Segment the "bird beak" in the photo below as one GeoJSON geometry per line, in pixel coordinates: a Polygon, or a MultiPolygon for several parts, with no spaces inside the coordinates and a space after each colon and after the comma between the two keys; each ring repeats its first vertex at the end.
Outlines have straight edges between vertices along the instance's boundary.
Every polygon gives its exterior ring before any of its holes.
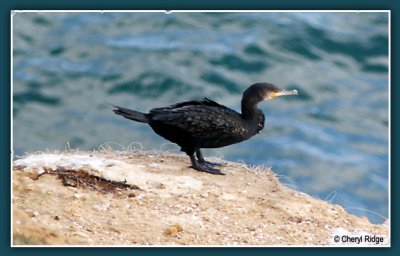
{"type": "Polygon", "coordinates": [[[273,92],[272,95],[271,99],[272,98],[273,98],[281,96],[294,95],[298,95],[298,91],[296,90],[282,90],[278,92],[273,92]]]}

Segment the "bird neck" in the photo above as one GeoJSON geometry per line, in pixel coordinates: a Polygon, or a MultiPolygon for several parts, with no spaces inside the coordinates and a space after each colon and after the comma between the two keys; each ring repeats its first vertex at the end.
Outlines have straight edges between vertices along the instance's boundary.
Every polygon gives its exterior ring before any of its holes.
{"type": "Polygon", "coordinates": [[[254,100],[254,98],[243,98],[241,104],[241,111],[243,118],[248,119],[255,119],[260,112],[260,111],[257,107],[258,101],[254,100]]]}

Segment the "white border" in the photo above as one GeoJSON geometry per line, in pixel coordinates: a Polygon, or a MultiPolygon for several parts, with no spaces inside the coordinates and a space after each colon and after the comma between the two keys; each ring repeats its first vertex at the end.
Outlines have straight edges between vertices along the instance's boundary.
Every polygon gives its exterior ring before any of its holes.
{"type": "Polygon", "coordinates": [[[11,45],[10,72],[11,78],[10,99],[11,113],[10,117],[11,131],[10,143],[11,147],[10,150],[11,154],[10,163],[10,192],[11,196],[10,213],[11,218],[10,233],[10,244],[12,248],[27,247],[37,247],[41,248],[54,247],[58,247],[62,248],[69,247],[83,248],[90,247],[115,247],[120,248],[133,247],[137,248],[146,247],[156,248],[173,247],[192,247],[196,248],[201,247],[215,247],[266,248],[275,248],[306,247],[329,248],[336,248],[340,247],[353,248],[356,246],[328,245],[325,246],[321,245],[250,245],[246,246],[240,245],[219,245],[215,246],[203,245],[120,245],[14,245],[13,242],[13,191],[12,187],[13,177],[13,159],[14,155],[13,146],[13,16],[18,13],[106,13],[118,12],[125,13],[134,13],[138,12],[151,13],[164,13],[168,14],[175,13],[195,13],[199,12],[218,13],[222,12],[265,13],[290,13],[294,12],[313,13],[359,13],[366,12],[377,13],[382,12],[388,14],[388,162],[388,216],[389,226],[388,245],[382,246],[367,245],[363,246],[357,246],[356,248],[386,248],[391,247],[391,101],[390,103],[391,95],[391,10],[12,10],[10,17],[10,38],[11,45]]]}
{"type": "Polygon", "coordinates": [[[392,223],[391,214],[391,163],[391,13],[392,12],[388,11],[388,168],[389,166],[388,173],[388,214],[389,236],[390,241],[389,243],[389,247],[391,247],[391,227],[392,223]]]}
{"type": "Polygon", "coordinates": [[[43,13],[47,12],[52,13],[52,12],[59,13],[61,12],[66,13],[93,13],[98,12],[102,13],[111,12],[132,13],[141,12],[158,13],[162,12],[167,14],[174,13],[191,13],[206,12],[210,13],[211,12],[215,13],[228,12],[232,12],[255,13],[264,13],[270,12],[277,13],[298,12],[315,13],[319,12],[326,13],[341,12],[345,13],[364,12],[383,12],[390,13],[390,10],[12,10],[12,12],[22,13],[27,12],[43,13]]]}
{"type": "Polygon", "coordinates": [[[13,242],[13,187],[13,174],[14,176],[13,167],[13,160],[14,156],[13,143],[13,17],[14,13],[12,12],[11,11],[10,20],[10,83],[11,81],[10,88],[10,193],[11,197],[10,202],[10,221],[11,219],[10,228],[10,237],[11,247],[14,247],[13,242]]]}

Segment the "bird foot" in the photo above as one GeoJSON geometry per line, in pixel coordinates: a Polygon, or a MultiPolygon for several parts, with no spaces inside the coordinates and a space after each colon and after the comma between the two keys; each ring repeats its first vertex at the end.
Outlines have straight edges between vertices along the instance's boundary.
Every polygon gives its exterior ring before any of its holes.
{"type": "Polygon", "coordinates": [[[219,170],[211,167],[212,166],[204,165],[198,165],[196,166],[190,166],[194,169],[199,171],[208,173],[218,175],[226,175],[219,170]]]}
{"type": "Polygon", "coordinates": [[[220,163],[215,163],[204,160],[200,160],[198,161],[200,164],[204,164],[214,166],[224,166],[224,164],[220,163]]]}

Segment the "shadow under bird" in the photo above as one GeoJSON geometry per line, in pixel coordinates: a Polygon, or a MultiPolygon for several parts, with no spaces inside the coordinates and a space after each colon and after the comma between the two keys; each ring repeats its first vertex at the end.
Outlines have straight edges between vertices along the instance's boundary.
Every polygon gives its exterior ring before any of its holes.
{"type": "Polygon", "coordinates": [[[214,168],[217,164],[207,162],[202,155],[200,148],[217,148],[226,146],[246,140],[260,132],[264,127],[265,116],[261,110],[257,108],[257,104],[262,101],[272,99],[279,96],[290,95],[298,95],[297,90],[282,90],[272,84],[266,83],[257,83],[252,85],[244,91],[241,103],[241,114],[235,111],[206,98],[202,100],[188,101],[179,103],[165,107],[151,109],[148,113],[143,113],[133,110],[117,106],[115,106],[113,112],[126,118],[132,120],[150,125],[154,132],[168,140],[177,144],[181,147],[181,151],[185,152],[190,158],[192,166],[191,167],[199,171],[214,174],[224,175],[220,170],[214,168]]]}

